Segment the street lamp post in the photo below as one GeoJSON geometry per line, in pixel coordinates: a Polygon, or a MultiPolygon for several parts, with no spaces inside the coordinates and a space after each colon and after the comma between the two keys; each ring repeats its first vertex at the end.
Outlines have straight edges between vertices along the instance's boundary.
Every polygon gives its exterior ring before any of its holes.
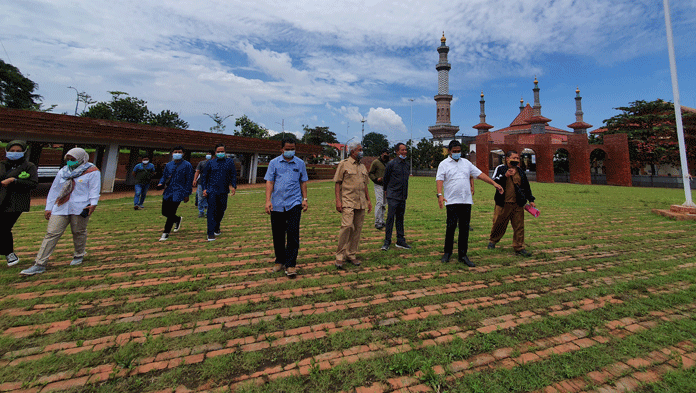
{"type": "Polygon", "coordinates": [[[79,101],[79,92],[75,87],[69,86],[67,87],[73,89],[76,91],[77,96],[76,101],[75,116],[77,116],[79,101]]]}
{"type": "Polygon", "coordinates": [[[366,121],[363,117],[361,121],[362,125],[362,133],[361,146],[362,144],[364,148],[364,124],[366,121]]]}
{"type": "Polygon", "coordinates": [[[282,136],[284,140],[284,120],[283,118],[281,123],[277,122],[274,123],[281,125],[282,129],[282,136]]]}
{"type": "Polygon", "coordinates": [[[347,140],[344,146],[343,152],[344,152],[342,159],[345,159],[348,153],[347,152],[347,146],[349,142],[353,139],[355,139],[355,137],[352,137],[348,140],[347,140]]]}
{"type": "Polygon", "coordinates": [[[410,119],[411,126],[410,124],[411,130],[411,145],[410,160],[410,164],[411,168],[410,171],[410,175],[413,176],[413,103],[414,99],[410,97],[409,101],[411,102],[411,121],[410,119]]]}

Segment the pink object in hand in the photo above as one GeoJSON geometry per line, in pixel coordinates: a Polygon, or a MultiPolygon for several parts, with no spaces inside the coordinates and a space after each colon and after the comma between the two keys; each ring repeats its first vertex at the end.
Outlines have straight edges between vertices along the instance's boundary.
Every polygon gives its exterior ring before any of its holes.
{"type": "Polygon", "coordinates": [[[534,207],[528,204],[526,204],[524,208],[527,211],[532,215],[535,217],[539,217],[540,213],[540,211],[534,207]]]}

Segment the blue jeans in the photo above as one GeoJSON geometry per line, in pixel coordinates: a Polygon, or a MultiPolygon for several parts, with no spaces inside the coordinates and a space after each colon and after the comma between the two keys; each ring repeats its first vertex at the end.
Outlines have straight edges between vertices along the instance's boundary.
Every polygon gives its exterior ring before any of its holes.
{"type": "Polygon", "coordinates": [[[200,184],[197,186],[197,190],[196,194],[198,205],[198,209],[200,214],[205,214],[205,211],[208,207],[208,202],[207,198],[204,198],[202,194],[203,194],[203,190],[201,185],[200,184]]]}
{"type": "Polygon", "coordinates": [[[134,206],[142,206],[145,200],[148,189],[149,191],[150,183],[146,183],[144,184],[135,184],[135,187],[134,206]]]}

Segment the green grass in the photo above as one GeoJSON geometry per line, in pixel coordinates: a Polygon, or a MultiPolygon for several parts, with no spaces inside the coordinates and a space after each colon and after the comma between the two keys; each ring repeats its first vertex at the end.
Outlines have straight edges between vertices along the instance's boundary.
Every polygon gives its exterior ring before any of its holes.
{"type": "MultiPolygon", "coordinates": [[[[525,219],[526,248],[535,255],[523,260],[512,253],[510,228],[495,250],[486,250],[493,209],[493,187],[476,182],[468,256],[482,269],[471,270],[460,264],[438,262],[443,245],[445,212],[436,206],[434,178],[411,178],[405,222],[407,240],[414,250],[379,252],[384,233],[373,229],[371,213],[365,223],[361,248],[363,266],[338,274],[332,265],[341,215],[334,211],[333,182],[309,183],[309,211],[302,216],[298,279],[292,280],[269,272],[273,259],[270,222],[263,210],[263,188],[242,188],[231,199],[218,242],[205,242],[205,220],[199,220],[192,202],[179,206],[185,225],[166,242],[157,242],[165,220],[160,215],[160,197],[148,196],[145,211],[132,211],[132,198],[102,201],[89,224],[88,256],[81,267],[68,267],[73,247],[68,231],[61,240],[45,274],[25,279],[16,273],[30,265],[43,237],[46,225],[39,205],[21,217],[13,230],[20,265],[0,270],[0,360],[8,362],[22,357],[9,352],[68,342],[82,348],[87,342],[137,332],[144,334],[142,341],[71,354],[57,353],[0,368],[0,383],[21,381],[25,388],[40,386],[42,377],[112,364],[131,373],[144,362],[166,352],[190,350],[196,353],[227,345],[230,340],[249,338],[274,345],[287,330],[367,318],[369,326],[356,329],[345,327],[322,338],[308,339],[254,351],[243,350],[170,369],[113,378],[102,384],[88,385],[73,390],[98,392],[135,391],[226,386],[236,378],[276,367],[291,367],[304,359],[374,344],[388,348],[404,341],[413,346],[408,352],[380,355],[323,369],[312,359],[309,375],[284,377],[240,388],[245,392],[307,392],[348,391],[399,376],[409,376],[439,392],[514,392],[533,391],[686,340],[692,341],[696,330],[693,314],[696,222],[673,222],[650,212],[684,202],[682,190],[532,183],[541,217],[525,219]],[[626,318],[643,318],[662,310],[677,310],[686,318],[661,322],[651,329],[603,344],[517,367],[480,370],[453,380],[436,368],[503,348],[514,348],[513,357],[528,343],[580,330],[591,336],[607,334],[606,322],[626,318]],[[475,331],[483,320],[531,311],[541,317],[507,330],[474,334],[434,346],[420,347],[427,338],[420,333],[456,327],[462,331],[475,331]],[[417,320],[384,322],[408,310],[474,301],[480,306],[417,320]],[[239,318],[247,322],[168,338],[155,332],[172,328],[192,330],[220,319],[239,318]],[[563,316],[550,315],[553,310],[581,307],[585,300],[611,296],[622,302],[563,316]],[[141,313],[147,318],[88,326],[84,319],[141,313]],[[3,334],[7,329],[37,325],[34,334],[22,339],[3,334]],[[48,325],[69,321],[72,326],[47,335],[48,325]],[[485,302],[507,299],[512,293],[522,293],[513,301],[499,305],[485,302]],[[263,320],[265,311],[291,309],[291,314],[276,313],[263,320]],[[228,303],[220,308],[202,309],[223,299],[228,303]],[[316,312],[302,313],[307,304],[316,312]]],[[[693,368],[664,374],[662,381],[639,388],[646,392],[693,392],[693,368]]]]}

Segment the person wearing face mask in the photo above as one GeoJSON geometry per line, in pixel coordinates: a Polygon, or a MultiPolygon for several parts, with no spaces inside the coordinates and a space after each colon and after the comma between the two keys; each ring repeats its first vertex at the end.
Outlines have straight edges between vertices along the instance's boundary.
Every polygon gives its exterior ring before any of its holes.
{"type": "Polygon", "coordinates": [[[338,269],[343,269],[344,262],[349,262],[358,267],[361,263],[356,256],[366,209],[368,213],[372,210],[368,186],[368,173],[365,167],[360,161],[363,156],[362,145],[356,141],[347,145],[349,157],[340,162],[337,168],[333,179],[335,183],[335,196],[336,210],[342,214],[341,226],[339,231],[335,265],[338,269]]]}
{"type": "Polygon", "coordinates": [[[194,171],[192,165],[187,161],[183,159],[184,148],[180,146],[177,146],[172,149],[172,161],[168,162],[165,166],[162,177],[157,186],[158,189],[164,188],[162,204],[162,215],[167,218],[164,229],[159,241],[167,241],[171,231],[178,232],[181,228],[183,218],[176,214],[179,206],[181,202],[188,203],[191,194],[194,171]]]}
{"type": "Polygon", "coordinates": [[[155,172],[155,166],[150,161],[148,156],[145,154],[141,156],[141,163],[138,163],[133,169],[132,173],[135,180],[134,190],[135,188],[134,205],[134,210],[144,209],[143,205],[148,191],[149,189],[151,180],[155,172]]]}
{"type": "Polygon", "coordinates": [[[208,205],[207,198],[203,198],[203,189],[199,181],[200,175],[205,165],[212,159],[212,155],[213,154],[209,153],[205,155],[205,160],[203,160],[198,163],[194,174],[193,187],[197,189],[196,193],[196,197],[197,205],[199,212],[198,218],[205,218],[208,205]]]}
{"type": "Polygon", "coordinates": [[[305,164],[302,159],[295,156],[295,139],[285,138],[281,142],[281,155],[270,161],[265,177],[266,183],[266,195],[265,212],[270,215],[275,257],[275,262],[272,272],[276,273],[284,270],[286,275],[291,278],[295,277],[297,273],[296,263],[299,247],[299,231],[302,212],[306,212],[308,208],[307,187],[308,177],[305,164]]]}
{"type": "Polygon", "coordinates": [[[505,233],[508,223],[511,222],[513,230],[513,248],[516,254],[525,257],[532,256],[524,247],[524,206],[528,202],[532,207],[536,207],[529,183],[525,173],[519,168],[520,158],[518,152],[510,150],[506,153],[505,164],[499,165],[494,172],[493,180],[505,189],[503,194],[495,193],[495,206],[493,224],[487,249],[494,249],[505,233]]]}
{"type": "Polygon", "coordinates": [[[397,239],[396,248],[411,249],[411,246],[406,243],[404,231],[404,218],[406,201],[408,194],[408,182],[410,174],[410,163],[406,160],[408,150],[405,144],[398,142],[395,149],[397,157],[389,162],[386,166],[383,181],[383,186],[388,206],[388,210],[385,231],[385,239],[381,251],[388,251],[391,243],[394,224],[396,224],[397,239]]]}
{"type": "Polygon", "coordinates": [[[384,195],[383,180],[386,166],[389,161],[389,153],[388,149],[383,149],[380,153],[379,159],[372,161],[368,175],[374,184],[375,202],[375,228],[380,230],[385,228],[385,216],[386,208],[384,195]]]}
{"type": "Polygon", "coordinates": [[[60,169],[53,182],[47,197],[44,215],[48,221],[46,234],[37,255],[33,266],[20,272],[21,275],[29,276],[45,272],[48,261],[65,229],[70,225],[74,244],[74,255],[70,265],[74,266],[82,264],[86,253],[87,227],[90,217],[96,208],[100,197],[101,181],[100,173],[97,167],[89,161],[89,154],[83,149],[77,147],[69,150],[65,156],[66,165],[60,169]]]}
{"type": "Polygon", "coordinates": [[[227,208],[229,194],[235,196],[237,185],[237,177],[234,159],[226,157],[226,153],[224,144],[218,144],[215,149],[215,156],[208,161],[202,170],[199,180],[203,190],[202,194],[207,200],[208,204],[207,227],[207,241],[214,241],[217,237],[221,235],[221,222],[227,208]]]}
{"type": "Polygon", "coordinates": [[[453,244],[455,230],[459,225],[458,250],[458,260],[470,267],[476,266],[469,259],[467,255],[468,249],[469,226],[473,201],[473,191],[471,187],[473,179],[477,178],[492,185],[502,194],[503,188],[466,159],[461,157],[462,147],[460,141],[452,140],[448,147],[450,153],[449,157],[439,163],[436,178],[436,184],[438,203],[440,209],[446,206],[447,214],[444,253],[441,260],[444,263],[448,263],[453,251],[453,244]]]}
{"type": "Polygon", "coordinates": [[[15,266],[20,260],[14,252],[12,228],[22,213],[30,210],[30,191],[38,186],[38,173],[36,165],[28,161],[25,156],[26,142],[14,139],[5,146],[5,160],[0,161],[0,255],[5,255],[8,266],[15,266]]]}

